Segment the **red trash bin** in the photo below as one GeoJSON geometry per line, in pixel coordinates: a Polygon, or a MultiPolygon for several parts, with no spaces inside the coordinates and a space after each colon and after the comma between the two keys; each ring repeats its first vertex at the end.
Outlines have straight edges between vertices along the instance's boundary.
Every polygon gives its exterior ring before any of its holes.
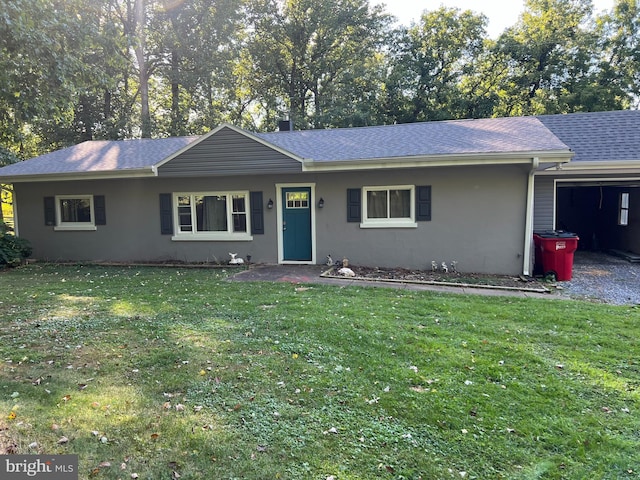
{"type": "Polygon", "coordinates": [[[573,233],[558,231],[550,231],[546,232],[534,232],[535,260],[534,271],[538,271],[545,275],[555,275],[557,281],[568,281],[572,279],[572,272],[574,253],[577,248],[579,237],[573,233]]]}

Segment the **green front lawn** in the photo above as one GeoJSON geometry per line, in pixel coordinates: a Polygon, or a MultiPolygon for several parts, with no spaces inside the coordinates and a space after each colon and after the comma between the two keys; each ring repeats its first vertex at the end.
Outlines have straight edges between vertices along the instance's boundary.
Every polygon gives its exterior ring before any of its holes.
{"type": "Polygon", "coordinates": [[[529,479],[638,478],[640,474],[640,324],[636,307],[614,307],[573,301],[464,296],[374,288],[227,282],[223,270],[200,269],[31,266],[0,272],[0,452],[79,454],[80,479],[172,479],[402,479],[519,478],[529,479]]]}

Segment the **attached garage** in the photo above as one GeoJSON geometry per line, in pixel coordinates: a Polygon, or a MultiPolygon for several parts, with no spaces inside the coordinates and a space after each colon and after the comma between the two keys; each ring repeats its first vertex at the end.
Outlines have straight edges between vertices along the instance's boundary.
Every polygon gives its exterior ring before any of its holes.
{"type": "Polygon", "coordinates": [[[640,254],[640,111],[631,111],[600,112],[542,116],[537,118],[574,152],[574,157],[568,164],[545,166],[536,173],[535,186],[534,230],[566,230],[577,234],[580,238],[578,250],[611,251],[640,254]]]}
{"type": "Polygon", "coordinates": [[[640,219],[637,214],[640,209],[640,182],[596,182],[556,182],[556,228],[576,233],[580,237],[579,250],[616,250],[627,252],[640,253],[640,219]]]}

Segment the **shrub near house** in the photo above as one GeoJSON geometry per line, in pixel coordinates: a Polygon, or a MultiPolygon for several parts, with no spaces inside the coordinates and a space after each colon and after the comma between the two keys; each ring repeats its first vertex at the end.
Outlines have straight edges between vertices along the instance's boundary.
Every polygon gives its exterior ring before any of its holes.
{"type": "Polygon", "coordinates": [[[17,266],[25,259],[31,255],[32,249],[29,242],[25,239],[19,238],[14,235],[9,227],[4,223],[0,221],[0,266],[17,266]]]}

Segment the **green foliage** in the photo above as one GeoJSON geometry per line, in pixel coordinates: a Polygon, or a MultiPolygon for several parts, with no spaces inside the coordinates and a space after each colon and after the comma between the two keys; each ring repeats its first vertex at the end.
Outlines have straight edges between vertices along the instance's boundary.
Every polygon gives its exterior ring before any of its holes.
{"type": "Polygon", "coordinates": [[[9,227],[4,222],[0,221],[0,266],[7,266],[12,267],[20,265],[24,259],[28,258],[32,254],[32,249],[29,243],[26,239],[19,238],[14,235],[9,227]]]}
{"type": "MultiPolygon", "coordinates": [[[[321,2],[310,0],[256,2],[252,3],[252,31],[247,46],[248,58],[258,74],[254,87],[258,96],[264,91],[268,96],[263,104],[268,120],[291,116],[297,129],[332,127],[332,103],[343,103],[354,98],[349,93],[354,77],[380,71],[367,69],[365,65],[374,65],[377,52],[383,47],[390,21],[389,16],[382,13],[380,7],[369,7],[367,0],[336,0],[321,2]]],[[[362,87],[377,87],[376,81],[360,83],[362,87]]],[[[359,91],[358,97],[372,95],[372,91],[359,91]]],[[[272,128],[276,125],[264,125],[272,128]]]]}
{"type": "Polygon", "coordinates": [[[365,0],[181,0],[67,0],[14,0],[5,4],[0,17],[0,143],[23,159],[86,140],[202,134],[224,121],[257,131],[274,130],[278,120],[290,115],[297,129],[358,126],[429,120],[621,109],[640,105],[640,9],[636,0],[616,0],[612,10],[594,17],[590,0],[527,0],[522,17],[495,41],[487,38],[485,17],[466,11],[443,8],[425,12],[412,26],[391,27],[392,19],[381,6],[372,6],[365,0]]]}
{"type": "Polygon", "coordinates": [[[391,117],[401,123],[430,120],[439,120],[455,118],[465,118],[473,107],[467,103],[477,100],[472,97],[464,97],[461,87],[463,79],[477,69],[476,63],[484,54],[487,18],[467,10],[462,12],[458,9],[450,9],[443,7],[435,11],[424,13],[419,23],[408,29],[399,43],[391,62],[391,73],[387,82],[388,103],[391,117]]]}
{"type": "Polygon", "coordinates": [[[635,348],[640,331],[636,307],[618,307],[574,301],[450,295],[394,289],[230,282],[222,270],[35,265],[0,273],[0,422],[4,439],[14,443],[19,453],[79,454],[80,478],[220,478],[265,479],[478,478],[614,479],[633,477],[640,461],[639,364],[635,348]]]}

